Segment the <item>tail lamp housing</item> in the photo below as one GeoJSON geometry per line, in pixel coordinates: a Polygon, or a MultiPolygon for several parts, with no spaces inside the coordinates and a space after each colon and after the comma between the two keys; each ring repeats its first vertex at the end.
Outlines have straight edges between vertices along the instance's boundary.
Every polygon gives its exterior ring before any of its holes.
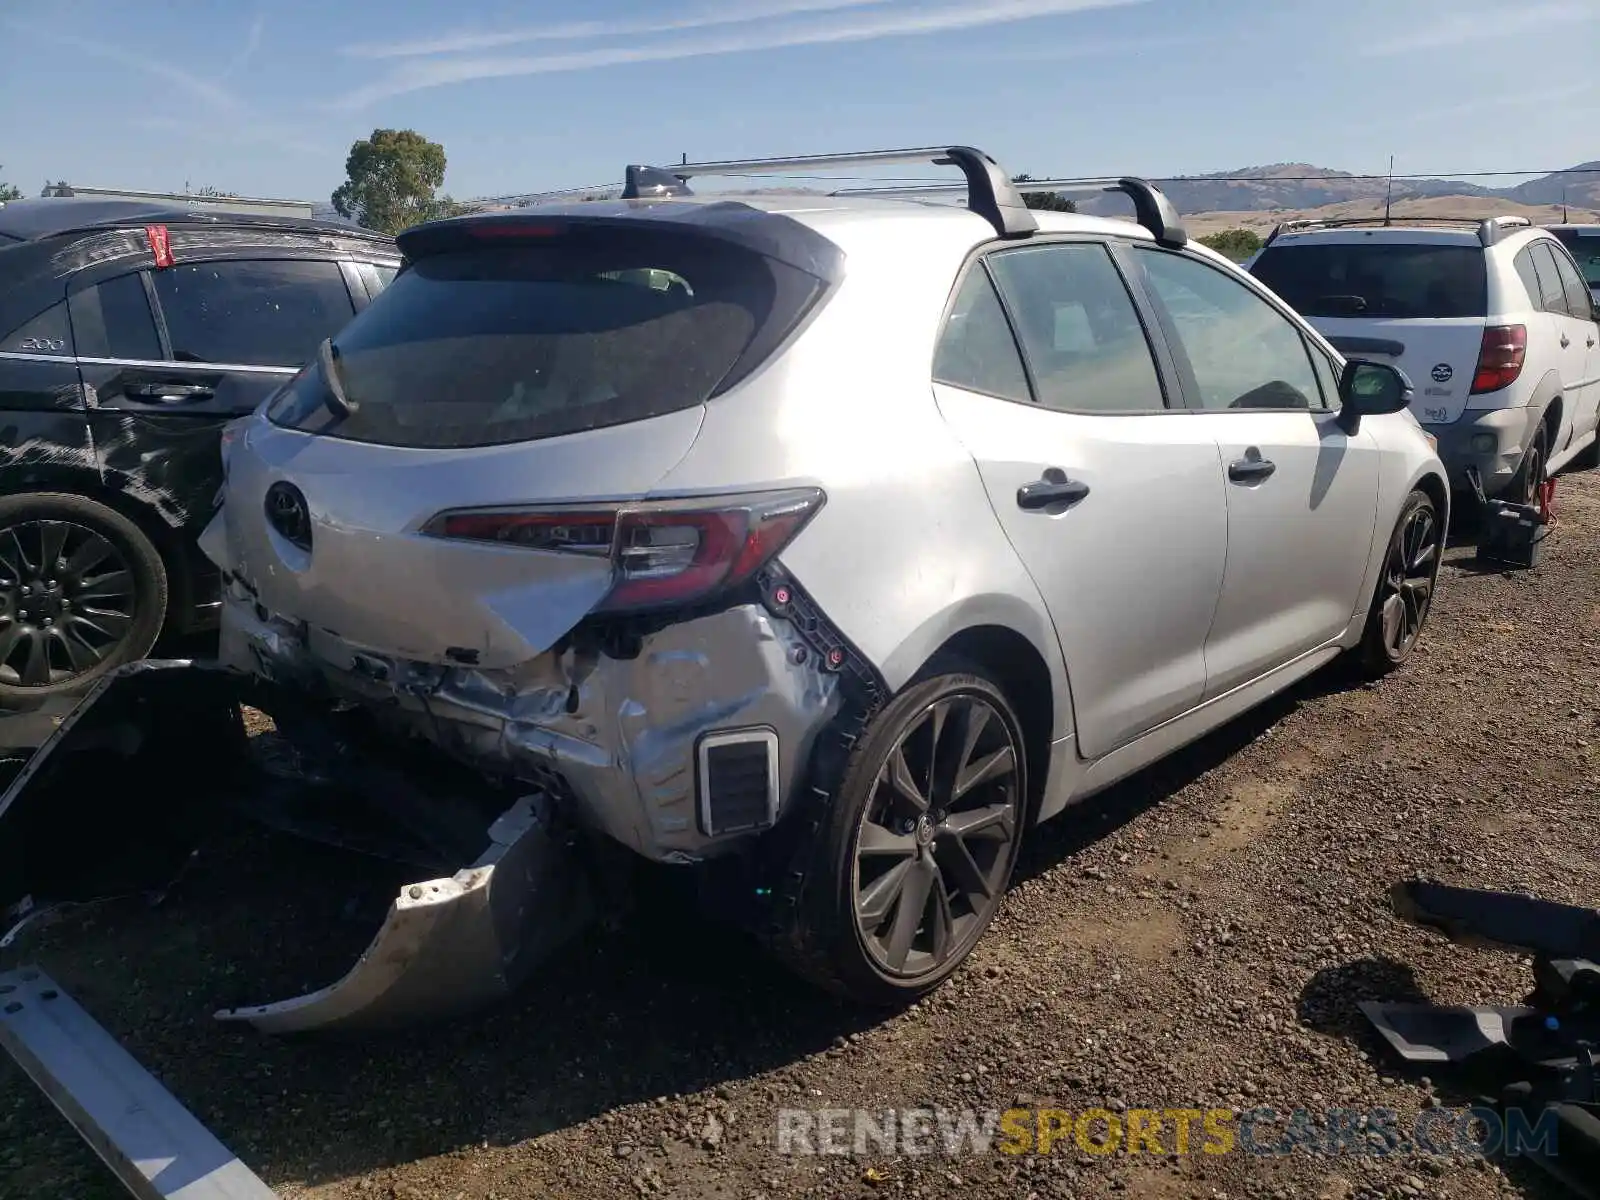
{"type": "Polygon", "coordinates": [[[429,519],[420,532],[448,540],[479,542],[536,552],[582,555],[609,560],[612,568],[613,585],[595,612],[628,612],[682,606],[701,602],[744,583],[791,542],[827,500],[821,489],[805,488],[732,497],[576,506],[446,510],[429,519]]]}
{"type": "Polygon", "coordinates": [[[1524,366],[1527,344],[1527,329],[1522,325],[1485,327],[1470,394],[1479,394],[1497,391],[1509,386],[1517,380],[1524,366]]]}

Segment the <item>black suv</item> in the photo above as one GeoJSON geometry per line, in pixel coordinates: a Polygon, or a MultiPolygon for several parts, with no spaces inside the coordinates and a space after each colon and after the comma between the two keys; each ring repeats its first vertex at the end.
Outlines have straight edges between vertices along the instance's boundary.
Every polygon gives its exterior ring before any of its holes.
{"type": "Polygon", "coordinates": [[[0,709],[27,708],[51,695],[73,692],[113,667],[145,655],[163,632],[178,636],[212,624],[219,600],[217,575],[195,545],[221,485],[220,427],[253,410],[392,279],[401,263],[393,239],[338,222],[198,211],[131,201],[49,198],[0,204],[0,709]]]}

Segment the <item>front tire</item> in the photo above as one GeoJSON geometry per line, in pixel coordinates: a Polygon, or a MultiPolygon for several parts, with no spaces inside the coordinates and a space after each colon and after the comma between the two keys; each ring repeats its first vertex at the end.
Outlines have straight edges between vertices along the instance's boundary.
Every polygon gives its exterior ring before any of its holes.
{"type": "Polygon", "coordinates": [[[169,582],[160,555],[140,528],[117,511],[86,497],[62,493],[36,493],[0,498],[0,710],[27,710],[52,697],[75,695],[118,666],[145,656],[153,646],[166,618],[169,582]]]}
{"type": "Polygon", "coordinates": [[[1416,490],[1409,494],[1391,536],[1358,653],[1361,668],[1370,677],[1379,677],[1401,666],[1413,652],[1432,604],[1443,547],[1444,533],[1434,501],[1423,491],[1416,490]]]}
{"type": "Polygon", "coordinates": [[[794,929],[786,931],[780,955],[812,981],[860,1003],[887,1006],[908,1004],[936,988],[960,966],[999,909],[1017,859],[1029,797],[1024,739],[1011,703],[994,683],[976,674],[950,672],[913,684],[883,709],[854,746],[829,811],[815,830],[794,929]]]}

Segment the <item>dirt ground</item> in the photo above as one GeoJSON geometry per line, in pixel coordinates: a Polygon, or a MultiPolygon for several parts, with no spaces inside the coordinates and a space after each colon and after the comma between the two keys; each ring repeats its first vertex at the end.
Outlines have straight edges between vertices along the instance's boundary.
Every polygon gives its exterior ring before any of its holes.
{"type": "MultiPolygon", "coordinates": [[[[1592,905],[1600,899],[1600,472],[1563,478],[1548,560],[1535,572],[1484,571],[1461,546],[1449,552],[1437,605],[1413,663],[1375,687],[1327,675],[1036,832],[1002,913],[965,969],[919,1008],[885,1019],[818,997],[663,887],[622,930],[590,936],[505,1007],[434,1031],[371,1041],[274,1040],[212,1021],[212,1009],[330,981],[365,940],[394,880],[336,855],[250,834],[211,851],[161,906],[109,905],[28,934],[0,963],[40,962],[285,1198],[778,1197],[1435,1197],[1459,1200],[1560,1195],[1524,1162],[1425,1157],[1088,1154],[1068,1141],[1047,1155],[809,1157],[777,1153],[779,1108],[1011,1108],[1394,1108],[1406,1123],[1425,1107],[1469,1102],[1386,1058],[1353,1007],[1359,998],[1421,995],[1449,1002],[1516,1002],[1530,985],[1525,961],[1459,948],[1392,918],[1384,895],[1390,882],[1416,874],[1592,905]]],[[[0,1195],[93,1200],[122,1193],[9,1061],[0,1070],[0,1195]]]]}

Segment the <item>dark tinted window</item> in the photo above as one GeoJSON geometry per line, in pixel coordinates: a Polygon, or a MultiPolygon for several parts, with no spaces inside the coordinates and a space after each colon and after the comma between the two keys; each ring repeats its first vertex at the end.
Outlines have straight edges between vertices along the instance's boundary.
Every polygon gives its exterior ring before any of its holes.
{"type": "Polygon", "coordinates": [[[1040,403],[1055,409],[1089,413],[1137,412],[1164,408],[1164,398],[1147,338],[1124,282],[1104,246],[1097,244],[1055,244],[993,254],[988,261],[1017,327],[1040,403]]]}
{"type": "Polygon", "coordinates": [[[968,271],[945,323],[936,351],[933,372],[935,380],[964,389],[1015,401],[1032,402],[1021,355],[989,276],[980,263],[968,271]]]}
{"type": "Polygon", "coordinates": [[[0,341],[0,350],[21,353],[71,356],[73,352],[71,331],[66,302],[62,301],[30,320],[0,341]]]}
{"type": "Polygon", "coordinates": [[[354,313],[338,263],[323,261],[258,260],[183,264],[153,273],[174,356],[177,361],[264,365],[298,365],[312,358],[320,342],[344,327],[354,313]]]}
{"type": "Polygon", "coordinates": [[[1483,250],[1475,246],[1374,241],[1355,243],[1308,241],[1267,247],[1251,267],[1251,273],[1303,315],[1320,317],[1413,318],[1482,317],[1487,312],[1487,289],[1483,250]]]}
{"type": "Polygon", "coordinates": [[[161,348],[141,274],[134,273],[103,282],[96,288],[105,335],[107,356],[137,360],[157,360],[162,358],[161,348]]]}
{"type": "Polygon", "coordinates": [[[1587,320],[1593,319],[1593,304],[1588,285],[1565,255],[1551,247],[1551,257],[1555,261],[1564,295],[1567,311],[1574,316],[1587,320]]]}
{"type": "Polygon", "coordinates": [[[377,290],[387,287],[393,280],[397,273],[397,267],[377,264],[370,267],[377,282],[377,290]]]}
{"type": "Polygon", "coordinates": [[[1205,263],[1174,253],[1146,252],[1138,254],[1151,292],[1166,311],[1193,372],[1200,406],[1206,409],[1322,409],[1321,394],[1304,338],[1292,322],[1244,283],[1205,263]]]}
{"type": "Polygon", "coordinates": [[[1547,243],[1539,243],[1530,248],[1537,271],[1541,288],[1539,307],[1548,312],[1562,314],[1568,313],[1566,297],[1552,248],[1547,243]]]}
{"type": "Polygon", "coordinates": [[[1565,245],[1576,261],[1587,283],[1591,285],[1600,285],[1600,227],[1591,230],[1557,229],[1550,231],[1565,245]]]}
{"type": "Polygon", "coordinates": [[[336,421],[325,405],[326,385],[319,368],[308,369],[274,402],[269,415],[280,424],[352,439],[421,447],[460,447],[528,440],[639,420],[699,405],[767,356],[821,294],[822,283],[814,277],[718,239],[615,229],[577,232],[540,244],[452,250],[420,258],[399,275],[335,341],[339,375],[355,412],[336,421]]]}

